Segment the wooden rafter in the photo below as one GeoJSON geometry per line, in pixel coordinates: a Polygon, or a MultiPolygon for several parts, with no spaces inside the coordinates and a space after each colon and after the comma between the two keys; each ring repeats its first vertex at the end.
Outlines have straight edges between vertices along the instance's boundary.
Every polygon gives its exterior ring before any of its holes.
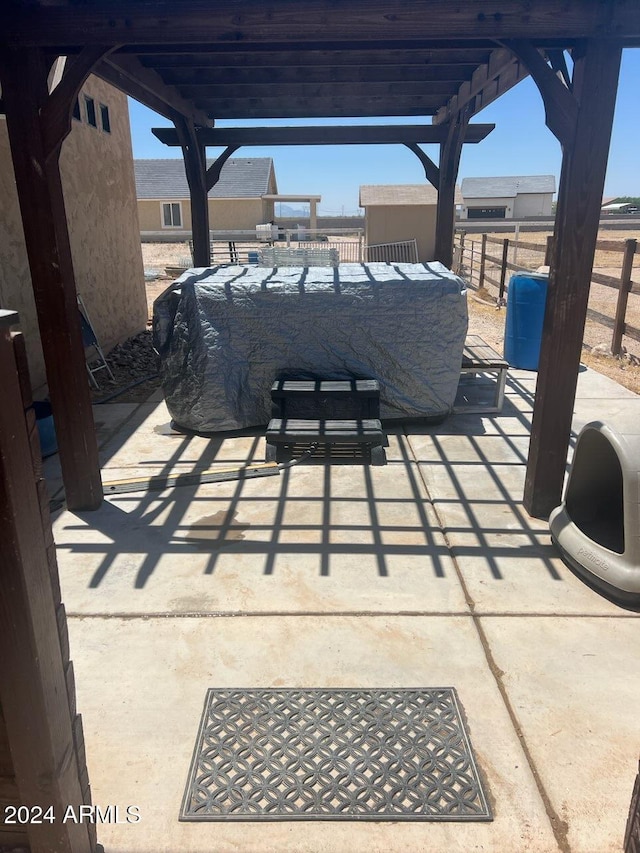
{"type": "Polygon", "coordinates": [[[173,87],[166,85],[158,73],[143,66],[137,58],[132,56],[111,56],[96,67],[95,74],[160,114],[172,120],[187,118],[200,125],[210,125],[211,121],[206,113],[200,110],[187,100],[173,87]]]}
{"type": "Polygon", "coordinates": [[[527,76],[528,72],[526,68],[520,66],[518,60],[510,50],[504,48],[500,48],[493,51],[488,62],[476,68],[470,80],[461,84],[458,91],[443,108],[439,110],[433,122],[437,124],[450,122],[464,108],[470,108],[470,114],[474,115],[503,94],[527,76]]]}
{"type": "Polygon", "coordinates": [[[204,87],[215,85],[231,85],[235,87],[252,86],[266,86],[272,94],[275,86],[284,85],[288,87],[305,86],[316,84],[330,85],[345,84],[355,86],[393,83],[423,86],[426,82],[432,92],[447,91],[449,86],[472,74],[476,66],[470,63],[451,65],[408,65],[360,64],[356,66],[334,66],[330,64],[311,66],[301,66],[291,63],[288,67],[273,68],[265,66],[256,67],[202,69],[198,68],[160,69],[161,78],[168,84],[179,86],[183,92],[192,88],[200,90],[204,87]]]}

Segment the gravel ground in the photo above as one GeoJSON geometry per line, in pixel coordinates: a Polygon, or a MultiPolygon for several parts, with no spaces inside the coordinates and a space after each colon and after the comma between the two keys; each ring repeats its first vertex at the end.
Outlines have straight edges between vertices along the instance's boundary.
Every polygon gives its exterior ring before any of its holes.
{"type": "MultiPolygon", "coordinates": [[[[127,388],[133,383],[157,373],[157,357],[152,347],[150,328],[110,351],[106,358],[115,376],[114,382],[108,379],[105,371],[100,371],[97,376],[101,389],[92,392],[94,400],[98,401],[118,392],[116,399],[120,402],[138,402],[146,399],[161,385],[157,376],[133,388],[127,388]]],[[[624,342],[628,350],[619,359],[606,354],[611,340],[611,330],[599,324],[587,321],[582,359],[584,363],[640,394],[640,344],[626,337],[624,342]]],[[[495,308],[495,289],[477,292],[478,267],[475,263],[469,290],[469,333],[481,336],[490,346],[502,354],[504,343],[505,308],[495,308]]],[[[173,277],[165,273],[165,268],[178,264],[189,255],[188,244],[156,244],[144,243],[142,247],[145,270],[154,270],[159,274],[157,279],[146,283],[149,319],[151,319],[154,301],[171,283],[173,277]]],[[[617,292],[600,285],[592,285],[589,306],[593,309],[613,317],[617,292]]],[[[599,252],[597,256],[598,271],[614,276],[619,274],[621,254],[613,252],[599,252]]],[[[626,321],[640,328],[640,295],[630,294],[626,321]]],[[[517,262],[527,269],[536,269],[542,262],[541,254],[520,249],[517,262]]],[[[602,232],[599,238],[618,241],[638,236],[637,232],[602,232]]],[[[521,242],[545,243],[546,233],[520,234],[521,242]]],[[[480,241],[482,235],[467,235],[467,243],[480,241]]],[[[468,280],[471,271],[467,269],[462,273],[468,280]]],[[[499,247],[491,247],[496,255],[500,254],[499,247]]]]}

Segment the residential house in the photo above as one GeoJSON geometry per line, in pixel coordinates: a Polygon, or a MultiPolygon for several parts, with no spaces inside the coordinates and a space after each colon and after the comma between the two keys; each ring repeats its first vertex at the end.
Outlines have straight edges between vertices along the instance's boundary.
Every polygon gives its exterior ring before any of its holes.
{"type": "MultiPolygon", "coordinates": [[[[254,231],[256,225],[269,222],[274,219],[274,199],[266,197],[278,195],[273,160],[269,158],[228,158],[221,171],[220,179],[209,192],[209,222],[212,231],[254,231]]],[[[134,161],[140,230],[143,238],[157,239],[159,235],[165,238],[172,234],[177,238],[184,239],[190,237],[191,224],[190,195],[182,156],[170,159],[144,159],[134,161]]],[[[209,160],[207,167],[215,161],[209,160]]]]}
{"type": "Polygon", "coordinates": [[[521,219],[529,217],[552,216],[552,203],[555,190],[555,177],[551,175],[535,176],[489,177],[466,178],[462,181],[461,188],[463,202],[460,216],[464,219],[521,219]]]}

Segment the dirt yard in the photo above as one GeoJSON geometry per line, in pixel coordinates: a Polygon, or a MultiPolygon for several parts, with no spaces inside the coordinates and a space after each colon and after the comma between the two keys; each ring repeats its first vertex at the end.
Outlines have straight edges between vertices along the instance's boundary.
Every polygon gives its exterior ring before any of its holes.
{"type": "MultiPolygon", "coordinates": [[[[606,354],[611,342],[611,328],[587,320],[582,359],[584,363],[640,394],[640,343],[625,336],[623,344],[627,350],[620,359],[606,354]]],[[[153,302],[171,283],[175,276],[166,272],[166,268],[184,265],[189,259],[188,243],[143,243],[142,248],[145,271],[154,270],[160,276],[155,280],[146,282],[147,299],[151,318],[153,302]]],[[[503,352],[505,315],[505,308],[495,308],[496,289],[491,287],[485,294],[469,289],[469,333],[480,335],[499,352],[503,352]]],[[[618,291],[595,283],[591,288],[589,308],[614,318],[618,291]]],[[[620,252],[598,251],[594,271],[614,276],[619,276],[622,257],[620,252]]],[[[544,258],[540,253],[519,248],[516,261],[525,269],[534,270],[543,263],[544,258]]],[[[640,329],[640,294],[629,294],[627,322],[640,329]]],[[[622,243],[629,238],[640,238],[638,231],[602,231],[598,239],[622,243]]],[[[466,235],[465,244],[476,243],[473,281],[477,284],[481,235],[466,235]]],[[[548,232],[532,232],[519,235],[520,242],[545,244],[548,232]]],[[[487,270],[492,277],[498,277],[496,266],[487,264],[487,270]]],[[[494,245],[489,253],[500,257],[502,247],[494,245]]],[[[640,259],[633,279],[640,283],[640,259]]],[[[507,234],[490,235],[502,239],[507,234]]],[[[514,259],[510,251],[509,261],[514,259]]]]}

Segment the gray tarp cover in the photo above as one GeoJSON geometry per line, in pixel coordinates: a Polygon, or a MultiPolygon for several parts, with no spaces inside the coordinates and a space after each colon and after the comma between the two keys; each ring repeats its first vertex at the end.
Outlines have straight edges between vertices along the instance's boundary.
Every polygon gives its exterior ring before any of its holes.
{"type": "Polygon", "coordinates": [[[225,431],[266,424],[271,413],[270,388],[275,379],[296,375],[305,378],[376,378],[381,384],[381,418],[444,417],[450,412],[456,392],[467,325],[466,289],[463,281],[437,261],[427,264],[341,264],[338,268],[318,267],[261,268],[254,266],[229,265],[186,271],[154,304],[154,344],[160,355],[162,384],[169,412],[177,425],[196,431],[225,431]]]}

